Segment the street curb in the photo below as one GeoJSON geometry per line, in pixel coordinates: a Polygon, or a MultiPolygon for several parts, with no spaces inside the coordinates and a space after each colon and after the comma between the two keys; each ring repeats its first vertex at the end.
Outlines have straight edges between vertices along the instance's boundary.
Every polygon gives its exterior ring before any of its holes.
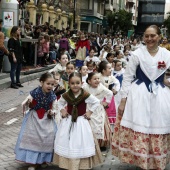
{"type": "MultiPolygon", "coordinates": [[[[46,72],[51,69],[51,67],[47,67],[45,71],[44,69],[42,72],[42,70],[38,72],[32,71],[32,75],[31,73],[27,74],[29,73],[22,75],[21,75],[20,79],[21,83],[24,83],[35,79],[40,77],[40,75],[46,72]]],[[[2,79],[0,81],[0,90],[2,90],[10,87],[11,83],[10,77],[2,79]]]]}

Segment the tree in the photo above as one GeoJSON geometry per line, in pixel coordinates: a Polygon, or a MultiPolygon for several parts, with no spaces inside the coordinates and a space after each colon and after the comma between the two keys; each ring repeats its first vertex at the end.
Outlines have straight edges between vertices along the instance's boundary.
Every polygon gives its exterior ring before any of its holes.
{"type": "Polygon", "coordinates": [[[170,12],[166,13],[169,14],[167,18],[167,19],[164,20],[164,25],[167,29],[168,35],[170,35],[170,12]]]}
{"type": "Polygon", "coordinates": [[[112,13],[107,15],[107,19],[108,25],[111,30],[115,32],[121,31],[125,33],[126,35],[129,29],[130,31],[133,27],[132,20],[132,13],[128,12],[124,10],[119,10],[118,12],[112,13]]]}

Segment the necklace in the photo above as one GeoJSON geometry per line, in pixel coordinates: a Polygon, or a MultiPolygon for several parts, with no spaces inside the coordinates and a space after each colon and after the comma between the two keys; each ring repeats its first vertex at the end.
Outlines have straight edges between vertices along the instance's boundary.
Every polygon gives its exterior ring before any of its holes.
{"type": "Polygon", "coordinates": [[[150,50],[147,48],[148,52],[150,53],[154,53],[158,52],[159,48],[157,47],[156,49],[150,50]]]}

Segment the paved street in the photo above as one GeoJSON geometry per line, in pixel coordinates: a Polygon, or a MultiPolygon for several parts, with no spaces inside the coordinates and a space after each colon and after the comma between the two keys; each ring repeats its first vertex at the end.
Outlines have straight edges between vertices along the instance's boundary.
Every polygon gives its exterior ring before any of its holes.
{"type": "MultiPolygon", "coordinates": [[[[17,138],[20,128],[23,117],[22,113],[21,112],[21,103],[29,93],[29,91],[36,87],[39,83],[38,80],[34,80],[23,84],[25,88],[15,89],[7,89],[0,91],[0,144],[0,170],[26,170],[28,167],[28,165],[23,163],[17,163],[15,160],[14,149],[17,138]]],[[[108,152],[107,152],[105,156],[103,154],[104,163],[100,166],[92,169],[96,170],[139,170],[139,168],[125,164],[121,163],[108,152]]],[[[61,169],[55,166],[49,165],[47,168],[38,167],[37,170],[59,170],[61,169]]],[[[166,168],[168,169],[166,170],[170,170],[170,166],[166,168]]]]}

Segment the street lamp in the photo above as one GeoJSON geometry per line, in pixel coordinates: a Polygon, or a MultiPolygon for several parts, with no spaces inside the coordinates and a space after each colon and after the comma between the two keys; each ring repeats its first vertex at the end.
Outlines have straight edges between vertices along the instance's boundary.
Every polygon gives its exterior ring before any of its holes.
{"type": "Polygon", "coordinates": [[[76,25],[75,21],[76,15],[76,0],[74,0],[74,6],[73,19],[73,23],[74,31],[76,29],[76,25]]]}

